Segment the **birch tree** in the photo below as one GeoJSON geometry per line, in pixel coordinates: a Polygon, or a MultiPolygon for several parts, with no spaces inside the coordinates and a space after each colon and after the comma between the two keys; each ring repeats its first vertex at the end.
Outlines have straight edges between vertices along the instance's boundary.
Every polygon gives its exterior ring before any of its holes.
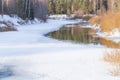
{"type": "Polygon", "coordinates": [[[1,10],[1,14],[3,18],[4,10],[4,0],[0,0],[2,1],[1,4],[2,2],[1,10]]]}

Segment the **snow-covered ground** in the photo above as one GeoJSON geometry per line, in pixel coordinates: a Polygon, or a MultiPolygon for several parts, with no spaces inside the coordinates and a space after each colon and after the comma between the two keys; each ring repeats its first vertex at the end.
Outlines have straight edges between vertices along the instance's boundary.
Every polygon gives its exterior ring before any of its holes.
{"type": "Polygon", "coordinates": [[[60,15],[62,14],[58,14],[56,15],[50,15],[49,18],[52,19],[65,19],[69,18],[66,14],[60,15]]]}
{"type": "Polygon", "coordinates": [[[120,43],[120,29],[114,29],[110,32],[98,32],[97,34],[102,37],[109,39],[117,43],[120,43]]]}
{"type": "Polygon", "coordinates": [[[1,80],[119,80],[119,77],[114,77],[110,76],[108,70],[107,71],[108,67],[104,62],[102,59],[104,51],[106,51],[107,48],[104,47],[99,45],[95,45],[73,44],[68,42],[64,42],[49,38],[43,36],[45,34],[51,31],[59,29],[62,25],[72,23],[76,23],[80,21],[78,20],[48,20],[47,23],[42,23],[27,25],[17,26],[18,30],[19,31],[13,32],[8,32],[0,33],[0,70],[1,70],[7,67],[7,71],[13,73],[8,77],[1,77],[1,74],[0,76],[1,80]]]}

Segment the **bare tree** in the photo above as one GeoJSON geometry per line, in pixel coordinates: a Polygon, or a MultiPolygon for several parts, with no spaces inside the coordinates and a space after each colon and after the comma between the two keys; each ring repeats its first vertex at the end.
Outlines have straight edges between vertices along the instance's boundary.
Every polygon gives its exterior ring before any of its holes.
{"type": "Polygon", "coordinates": [[[4,10],[4,0],[0,0],[2,1],[1,4],[2,2],[1,10],[1,14],[3,18],[4,10]]]}

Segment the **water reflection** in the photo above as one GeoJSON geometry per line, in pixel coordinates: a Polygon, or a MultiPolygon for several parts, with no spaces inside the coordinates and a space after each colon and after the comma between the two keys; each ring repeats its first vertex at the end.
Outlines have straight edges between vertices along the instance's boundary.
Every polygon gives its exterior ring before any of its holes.
{"type": "Polygon", "coordinates": [[[94,45],[99,44],[100,44],[104,45],[108,47],[115,48],[120,48],[120,43],[116,43],[110,40],[107,40],[103,38],[98,37],[95,33],[96,33],[96,31],[92,29],[88,28],[82,28],[78,27],[81,25],[77,24],[72,25],[68,24],[70,25],[66,25],[59,29],[59,30],[51,32],[45,35],[46,36],[56,39],[61,40],[69,41],[82,44],[96,44],[94,45]]]}

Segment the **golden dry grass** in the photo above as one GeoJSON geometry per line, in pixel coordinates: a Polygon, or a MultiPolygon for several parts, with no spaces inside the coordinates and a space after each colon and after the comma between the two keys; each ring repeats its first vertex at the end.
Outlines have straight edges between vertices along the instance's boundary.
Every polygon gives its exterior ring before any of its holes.
{"type": "Polygon", "coordinates": [[[88,21],[93,25],[96,25],[100,24],[100,16],[95,16],[93,17],[88,21]]]}
{"type": "Polygon", "coordinates": [[[105,13],[98,17],[96,17],[96,16],[90,19],[89,21],[92,25],[96,24],[100,24],[102,31],[107,32],[108,32],[116,28],[120,28],[120,12],[115,13],[111,13],[107,12],[109,13],[105,13]]]}
{"type": "Polygon", "coordinates": [[[116,49],[120,48],[120,42],[115,42],[111,40],[102,38],[101,37],[100,42],[101,44],[107,47],[112,48],[118,48],[116,49]]]}
{"type": "Polygon", "coordinates": [[[106,61],[114,65],[120,65],[120,51],[118,50],[110,52],[105,52],[104,59],[104,61],[106,61]]]}
{"type": "Polygon", "coordinates": [[[105,59],[103,60],[109,63],[114,67],[112,68],[114,69],[110,70],[110,74],[113,76],[119,76],[120,74],[120,50],[116,50],[116,51],[109,52],[105,52],[104,57],[103,59],[105,59]]]}

